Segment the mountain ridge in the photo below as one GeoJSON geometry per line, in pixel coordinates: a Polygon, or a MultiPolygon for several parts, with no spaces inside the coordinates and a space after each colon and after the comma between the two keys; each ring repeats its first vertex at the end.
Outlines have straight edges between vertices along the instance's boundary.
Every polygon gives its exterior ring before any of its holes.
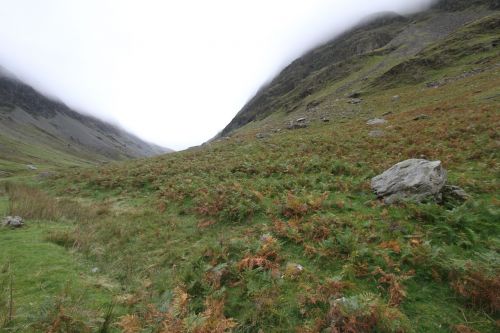
{"type": "Polygon", "coordinates": [[[0,75],[0,150],[2,154],[0,158],[0,168],[12,171],[26,164],[59,165],[69,163],[70,159],[77,163],[90,163],[146,157],[173,151],[145,141],[117,126],[92,116],[80,113],[72,109],[62,102],[46,96],[20,80],[11,73],[2,68],[0,75]],[[37,152],[33,151],[33,147],[40,147],[37,152]],[[16,168],[12,163],[18,164],[16,168]]]}
{"type": "MultiPolygon", "coordinates": [[[[262,87],[244,106],[216,138],[227,136],[232,132],[254,121],[263,119],[277,112],[292,113],[303,107],[300,103],[330,84],[344,79],[364,66],[360,58],[374,56],[386,57],[373,66],[374,73],[369,73],[358,80],[369,80],[370,76],[377,76],[415,55],[426,47],[443,39],[467,24],[487,15],[493,10],[499,9],[497,0],[479,0],[470,2],[462,1],[439,1],[426,10],[408,16],[404,16],[396,13],[372,16],[368,22],[365,18],[356,26],[330,41],[307,52],[287,66],[267,84],[262,87]]],[[[351,81],[352,85],[363,86],[358,82],[351,81]]]]}

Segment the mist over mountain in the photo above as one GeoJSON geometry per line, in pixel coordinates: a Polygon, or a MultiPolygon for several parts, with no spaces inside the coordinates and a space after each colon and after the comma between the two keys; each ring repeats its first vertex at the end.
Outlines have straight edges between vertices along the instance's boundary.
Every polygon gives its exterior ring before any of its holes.
{"type": "Polygon", "coordinates": [[[429,11],[408,15],[404,15],[393,12],[384,12],[368,16],[360,21],[358,25],[319,47],[305,54],[291,63],[269,83],[261,88],[257,93],[239,112],[218,136],[228,135],[234,130],[256,120],[262,120],[274,113],[294,114],[301,111],[308,111],[308,103],[320,106],[325,96],[316,101],[313,97],[327,86],[347,79],[332,95],[349,94],[350,91],[367,89],[368,81],[381,74],[396,64],[403,63],[427,47],[451,35],[458,29],[498,8],[498,1],[492,0],[462,1],[435,1],[429,11]],[[380,59],[360,73],[365,57],[381,55],[380,59]]]}
{"type": "Polygon", "coordinates": [[[151,156],[172,151],[144,141],[120,128],[88,115],[81,114],[71,109],[60,101],[44,96],[3,68],[0,68],[0,153],[0,166],[5,173],[27,165],[39,164],[52,166],[83,162],[99,162],[151,156]],[[7,162],[17,164],[8,166],[7,162]]]}
{"type": "Polygon", "coordinates": [[[82,110],[102,119],[111,121],[149,141],[179,150],[205,141],[225,126],[262,85],[276,75],[292,61],[307,51],[341,33],[368,15],[383,11],[391,11],[405,14],[419,10],[430,4],[431,0],[382,0],[372,1],[358,0],[344,1],[314,0],[308,1],[264,0],[236,2],[227,0],[206,1],[196,0],[167,2],[154,0],[141,7],[135,0],[94,0],[74,2],[59,0],[35,1],[1,1],[0,24],[0,44],[4,46],[0,56],[0,62],[24,81],[45,94],[59,98],[73,109],[82,110]]]}

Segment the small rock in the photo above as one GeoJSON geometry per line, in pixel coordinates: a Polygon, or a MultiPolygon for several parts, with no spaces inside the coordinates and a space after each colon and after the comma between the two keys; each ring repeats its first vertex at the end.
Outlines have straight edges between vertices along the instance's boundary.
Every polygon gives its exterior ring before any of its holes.
{"type": "Polygon", "coordinates": [[[309,103],[306,106],[306,111],[310,111],[314,109],[321,104],[320,103],[319,101],[313,101],[309,103]]]}
{"type": "Polygon", "coordinates": [[[18,216],[8,216],[4,218],[3,223],[4,226],[14,228],[19,228],[24,226],[24,223],[22,218],[18,216]]]}
{"type": "Polygon", "coordinates": [[[393,114],[393,112],[391,111],[387,111],[389,112],[384,112],[386,113],[382,114],[382,118],[383,117],[393,114]]]}
{"type": "Polygon", "coordinates": [[[30,170],[35,170],[39,169],[35,166],[30,164],[30,165],[25,166],[30,170]]]}
{"type": "Polygon", "coordinates": [[[322,117],[321,120],[323,122],[328,122],[331,120],[328,118],[322,117]]]}
{"type": "Polygon", "coordinates": [[[371,137],[381,137],[385,135],[385,132],[381,130],[374,130],[370,131],[368,135],[371,137]]]}
{"type": "Polygon", "coordinates": [[[347,97],[353,99],[359,99],[359,98],[361,95],[361,93],[356,91],[354,91],[350,93],[347,97]]]}
{"type": "Polygon", "coordinates": [[[437,81],[433,82],[430,82],[426,83],[426,87],[429,88],[439,88],[441,85],[441,83],[437,81]]]}
{"type": "Polygon", "coordinates": [[[441,191],[446,182],[447,174],[442,166],[440,161],[430,161],[422,159],[409,159],[393,166],[380,175],[373,178],[371,182],[371,186],[373,190],[379,198],[383,199],[386,204],[390,204],[403,201],[408,201],[421,202],[428,199],[440,199],[441,195],[441,191]]]}
{"type": "Polygon", "coordinates": [[[95,274],[99,272],[99,268],[97,267],[95,267],[91,269],[91,271],[94,275],[95,274]]]}
{"type": "Polygon", "coordinates": [[[417,121],[426,119],[430,119],[431,117],[429,115],[423,114],[421,114],[413,118],[414,121],[417,121]]]}
{"type": "Polygon", "coordinates": [[[302,265],[294,263],[288,263],[285,268],[284,274],[283,275],[284,277],[288,277],[295,278],[302,274],[303,270],[304,272],[304,268],[302,265]]]}
{"type": "Polygon", "coordinates": [[[257,139],[263,139],[267,137],[267,135],[262,133],[257,133],[256,136],[257,139]]]}
{"type": "Polygon", "coordinates": [[[348,102],[351,104],[358,104],[362,103],[362,99],[360,98],[351,98],[348,102]]]}
{"type": "Polygon", "coordinates": [[[386,124],[388,121],[384,119],[379,118],[376,118],[368,120],[366,124],[371,126],[380,125],[386,124]]]}
{"type": "Polygon", "coordinates": [[[399,95],[396,95],[392,96],[392,101],[395,102],[399,101],[400,100],[400,96],[399,95]]]}
{"type": "Polygon", "coordinates": [[[307,119],[304,117],[300,118],[299,118],[295,121],[298,123],[302,123],[306,121],[307,119]]]}
{"type": "Polygon", "coordinates": [[[445,185],[442,190],[443,202],[452,201],[463,202],[469,199],[470,197],[463,189],[457,186],[451,185],[445,185]]]}
{"type": "Polygon", "coordinates": [[[274,238],[271,234],[267,233],[265,234],[264,234],[260,237],[260,241],[263,242],[267,242],[274,239],[274,238]]]}

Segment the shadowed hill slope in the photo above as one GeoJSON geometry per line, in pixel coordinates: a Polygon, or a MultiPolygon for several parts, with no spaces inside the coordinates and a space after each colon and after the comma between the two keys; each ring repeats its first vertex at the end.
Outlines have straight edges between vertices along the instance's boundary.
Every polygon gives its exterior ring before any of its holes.
{"type": "Polygon", "coordinates": [[[25,168],[25,164],[50,165],[61,165],[125,159],[157,155],[171,150],[148,143],[129,133],[117,127],[93,117],[75,112],[62,103],[44,96],[32,88],[2,70],[0,77],[0,167],[4,172],[10,172],[19,167],[25,168]]]}

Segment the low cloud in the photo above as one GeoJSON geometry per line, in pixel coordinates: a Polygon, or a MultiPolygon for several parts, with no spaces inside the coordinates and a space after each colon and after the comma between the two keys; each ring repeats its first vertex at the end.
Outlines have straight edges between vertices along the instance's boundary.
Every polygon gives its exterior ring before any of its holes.
{"type": "Polygon", "coordinates": [[[0,0],[0,65],[47,94],[58,97],[74,108],[117,123],[145,139],[179,150],[206,141],[225,126],[260,86],[301,54],[352,26],[365,16],[384,11],[410,13],[430,5],[432,0],[337,0],[257,0],[247,1],[216,0],[210,1],[106,0],[69,1],[65,0],[0,0]]]}

